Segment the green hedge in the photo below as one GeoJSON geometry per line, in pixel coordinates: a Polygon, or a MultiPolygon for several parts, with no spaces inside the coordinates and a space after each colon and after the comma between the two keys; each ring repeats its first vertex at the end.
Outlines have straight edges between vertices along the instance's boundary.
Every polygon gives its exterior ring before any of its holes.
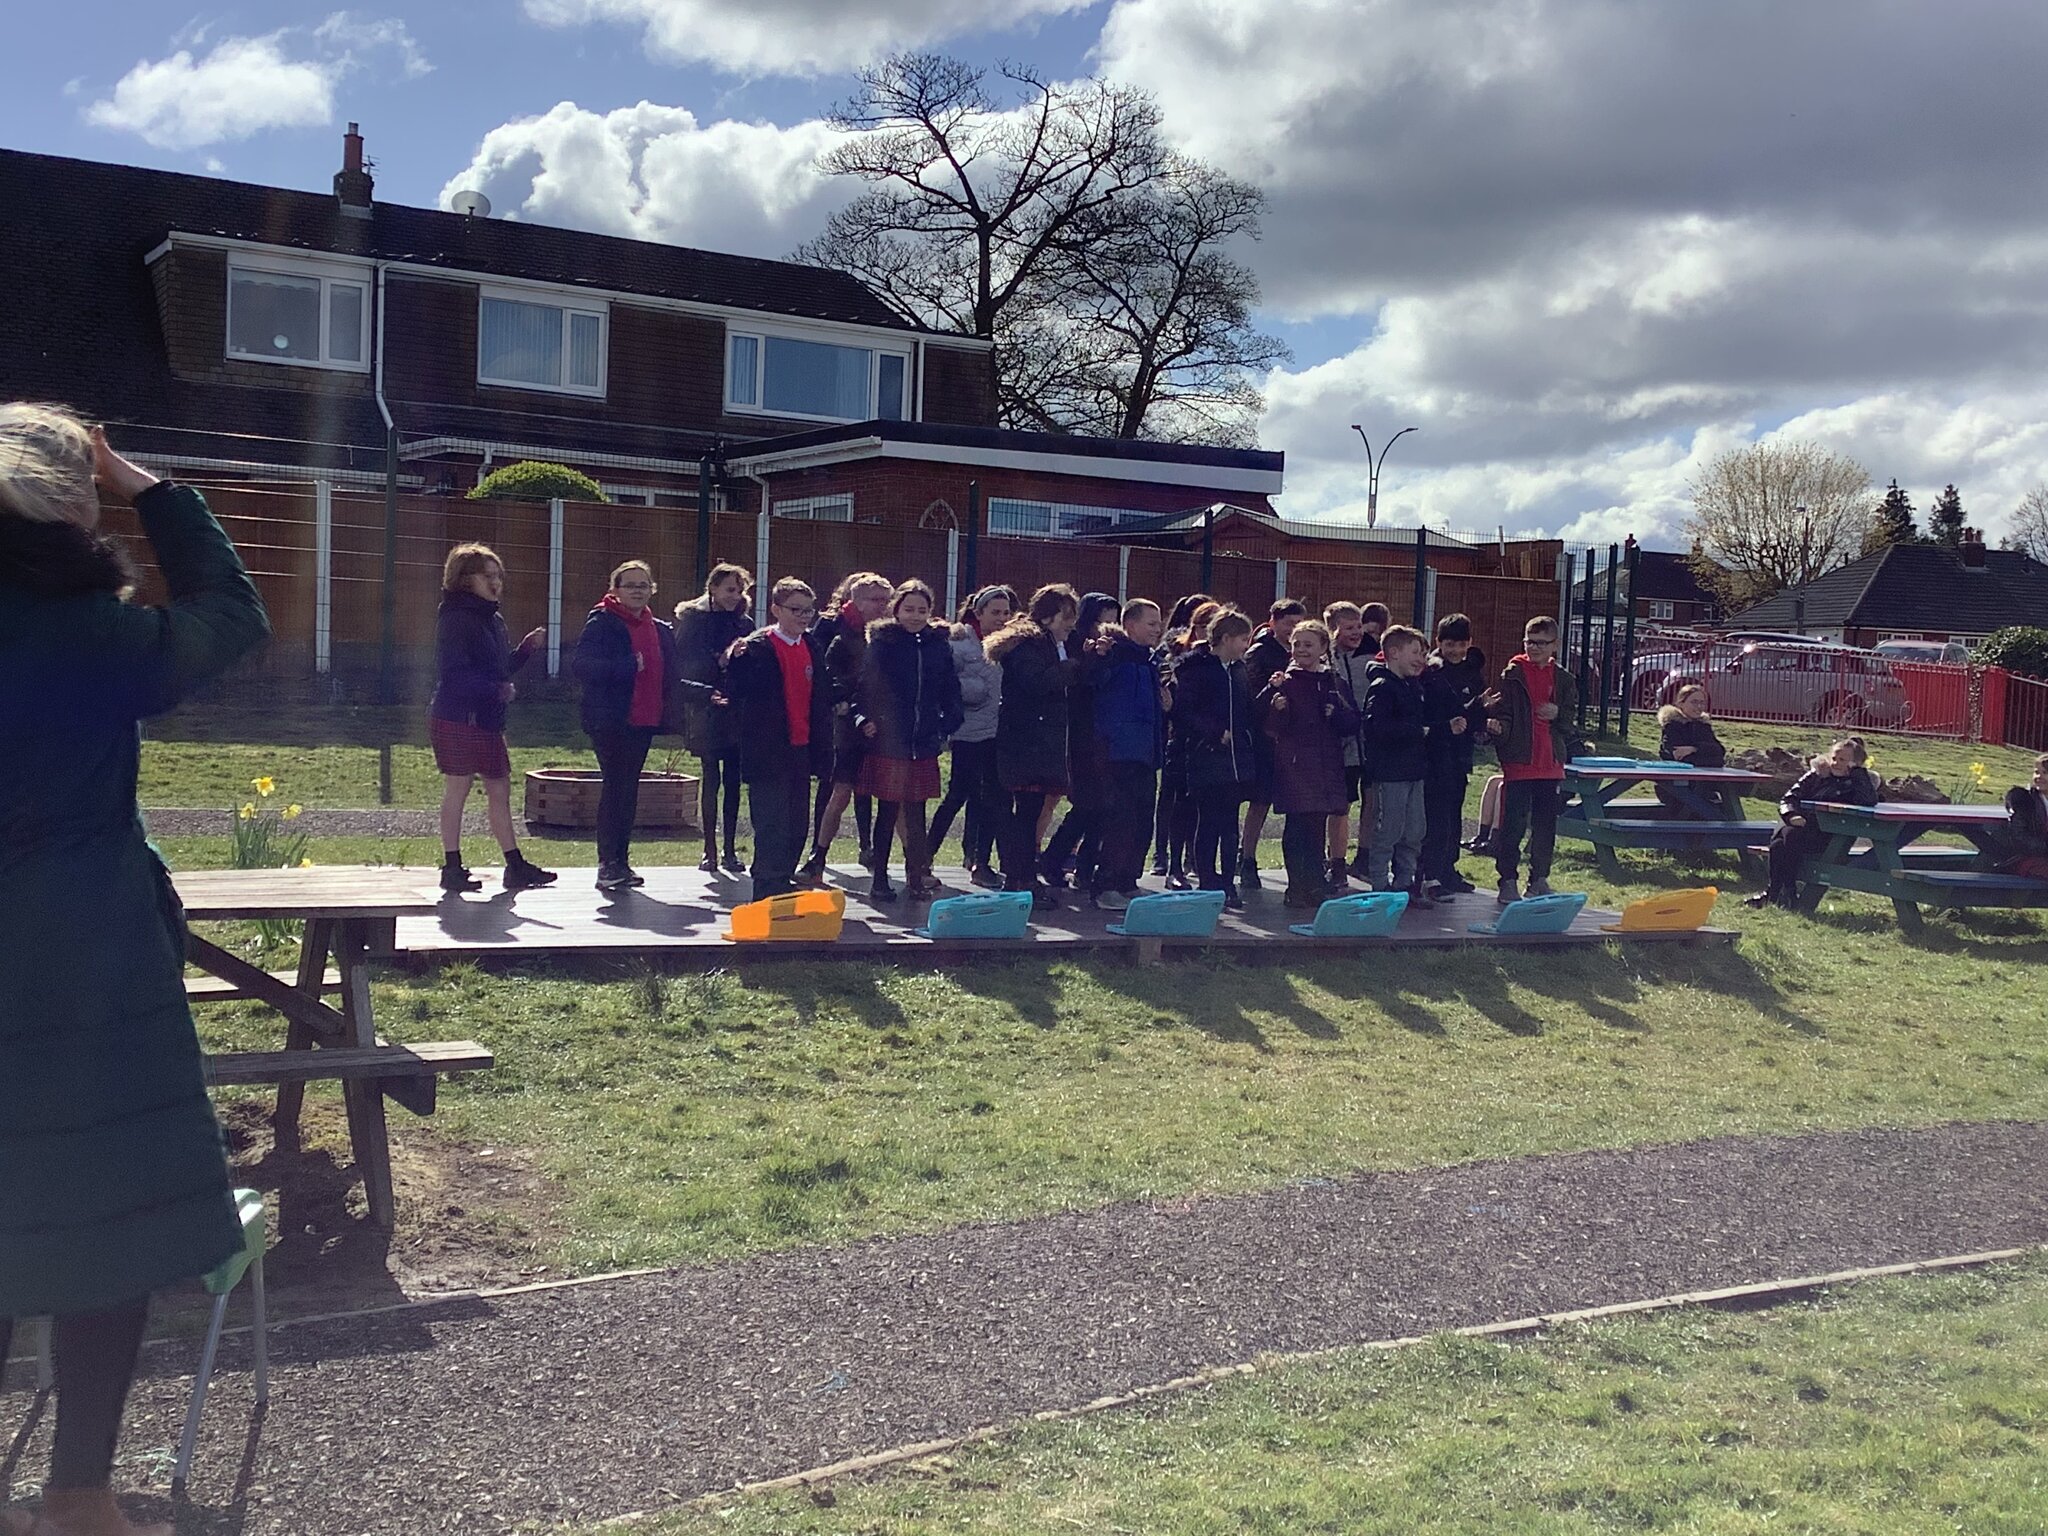
{"type": "Polygon", "coordinates": [[[468,495],[468,499],[503,499],[545,501],[557,499],[596,502],[607,500],[598,484],[589,477],[565,465],[542,461],[522,461],[491,471],[468,495]]]}

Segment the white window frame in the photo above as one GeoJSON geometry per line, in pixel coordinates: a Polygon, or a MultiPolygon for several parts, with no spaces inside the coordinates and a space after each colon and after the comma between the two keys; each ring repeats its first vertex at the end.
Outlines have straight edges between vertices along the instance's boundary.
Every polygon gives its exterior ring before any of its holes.
{"type": "Polygon", "coordinates": [[[570,291],[503,287],[486,284],[479,286],[477,304],[476,380],[480,386],[569,395],[585,398],[605,398],[608,390],[610,303],[570,291]],[[568,368],[571,314],[593,315],[598,321],[598,375],[596,387],[559,383],[554,385],[488,376],[484,371],[483,306],[489,300],[560,310],[562,331],[560,355],[565,375],[568,368]]]}
{"type": "Polygon", "coordinates": [[[1055,538],[1084,536],[1105,531],[1091,528],[1078,529],[1065,526],[1069,514],[1089,518],[1108,518],[1111,530],[1128,522],[1155,520],[1160,514],[1133,509],[1062,503],[1052,503],[1033,498],[991,496],[986,505],[986,532],[994,536],[1055,538]],[[998,508],[1045,508],[1050,512],[1049,527],[1043,531],[1022,532],[997,527],[998,508]]]}
{"type": "Polygon", "coordinates": [[[232,361],[362,374],[371,372],[371,332],[374,295],[373,268],[342,262],[302,260],[267,253],[260,257],[232,254],[227,264],[223,344],[224,356],[232,361]],[[236,275],[242,273],[320,282],[320,356],[319,360],[234,351],[232,346],[236,275]],[[359,362],[332,357],[331,316],[331,289],[338,283],[362,289],[362,329],[358,340],[359,362]]]}
{"type": "MultiPolygon", "coordinates": [[[[680,502],[687,501],[688,505],[684,510],[695,510],[696,488],[682,489],[670,487],[661,488],[600,482],[600,488],[614,504],[675,510],[680,502]],[[658,497],[677,498],[675,503],[659,501],[658,497]]],[[[714,485],[711,501],[713,513],[726,511],[724,492],[714,485]]]]}
{"type": "Polygon", "coordinates": [[[837,493],[772,501],[770,516],[805,520],[849,523],[853,521],[854,499],[852,493],[837,493]]]}
{"type": "Polygon", "coordinates": [[[913,383],[916,374],[911,346],[897,347],[873,344],[865,338],[849,339],[837,335],[794,328],[738,326],[728,327],[723,358],[724,386],[724,410],[729,414],[836,423],[885,419],[908,421],[914,418],[913,383]],[[765,406],[769,371],[768,344],[771,339],[808,342],[868,352],[867,415],[850,417],[771,409],[765,406]],[[743,403],[733,398],[732,343],[740,337],[756,342],[755,401],[743,403]],[[885,355],[903,360],[903,389],[897,418],[883,418],[879,415],[881,360],[885,355]]]}
{"type": "Polygon", "coordinates": [[[1675,617],[1675,603],[1671,600],[1653,600],[1649,600],[1649,618],[1653,621],[1672,621],[1675,617]]]}

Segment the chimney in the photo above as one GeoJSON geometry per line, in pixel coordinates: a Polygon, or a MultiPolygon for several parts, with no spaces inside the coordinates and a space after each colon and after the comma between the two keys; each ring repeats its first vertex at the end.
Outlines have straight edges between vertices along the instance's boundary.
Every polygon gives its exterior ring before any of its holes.
{"type": "Polygon", "coordinates": [[[369,218],[372,205],[373,179],[365,167],[362,137],[357,123],[349,122],[344,138],[343,167],[334,177],[334,189],[342,214],[348,217],[369,218]]]}
{"type": "Polygon", "coordinates": [[[1986,547],[1981,529],[1965,527],[1961,534],[1957,550],[1963,566],[1966,570],[1984,571],[1987,567],[1986,547]]]}

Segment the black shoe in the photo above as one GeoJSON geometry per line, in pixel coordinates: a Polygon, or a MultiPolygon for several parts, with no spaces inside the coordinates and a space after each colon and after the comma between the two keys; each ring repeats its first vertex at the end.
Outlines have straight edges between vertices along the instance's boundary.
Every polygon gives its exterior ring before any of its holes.
{"type": "Polygon", "coordinates": [[[1237,875],[1237,883],[1243,890],[1261,890],[1263,887],[1255,860],[1250,857],[1240,857],[1237,875]]]}
{"type": "Polygon", "coordinates": [[[726,872],[736,874],[745,873],[747,866],[735,852],[729,850],[724,856],[719,867],[726,872]]]}
{"type": "Polygon", "coordinates": [[[483,882],[471,874],[468,869],[459,865],[444,865],[440,873],[440,888],[443,892],[454,893],[482,890],[483,882]]]}
{"type": "Polygon", "coordinates": [[[1418,909],[1433,909],[1438,903],[1426,884],[1419,882],[1410,889],[1410,907],[1418,909]]]}
{"type": "Polygon", "coordinates": [[[1348,871],[1342,859],[1329,860],[1324,871],[1326,884],[1336,893],[1341,894],[1348,891],[1349,881],[1348,871]]]}
{"type": "Polygon", "coordinates": [[[1312,891],[1289,887],[1283,895],[1283,905],[1287,908],[1295,910],[1313,910],[1319,908],[1325,898],[1324,893],[1319,890],[1312,891]]]}
{"type": "Polygon", "coordinates": [[[1460,875],[1454,875],[1436,883],[1436,894],[1439,900],[1451,895],[1468,894],[1477,892],[1477,887],[1460,875]]]}
{"type": "Polygon", "coordinates": [[[1179,869],[1174,869],[1166,876],[1165,885],[1167,890],[1174,891],[1185,891],[1193,888],[1193,884],[1185,873],[1179,869]]]}
{"type": "Polygon", "coordinates": [[[625,884],[630,887],[642,887],[646,883],[644,877],[629,866],[620,866],[625,884]]]}
{"type": "Polygon", "coordinates": [[[537,867],[516,852],[507,862],[502,883],[503,889],[510,892],[547,886],[555,882],[557,878],[557,873],[537,867]]]}
{"type": "Polygon", "coordinates": [[[1225,886],[1223,907],[1225,911],[1241,912],[1245,910],[1245,903],[1238,887],[1233,884],[1225,886]]]}
{"type": "Polygon", "coordinates": [[[715,846],[707,845],[703,856],[698,863],[697,867],[700,872],[711,873],[717,873],[719,869],[719,861],[715,846]]]}
{"type": "Polygon", "coordinates": [[[1040,858],[1040,878],[1043,884],[1053,889],[1065,889],[1068,885],[1068,874],[1063,862],[1048,855],[1040,858]]]}
{"type": "Polygon", "coordinates": [[[1481,828],[1473,837],[1461,846],[1471,852],[1484,855],[1492,852],[1493,833],[1491,828],[1481,828]]]}
{"type": "Polygon", "coordinates": [[[898,899],[898,892],[885,873],[872,876],[868,896],[869,901],[879,903],[892,903],[898,899]]]}
{"type": "Polygon", "coordinates": [[[856,861],[863,868],[867,867],[872,861],[873,855],[871,845],[865,841],[861,841],[858,846],[856,861]]]}
{"type": "Polygon", "coordinates": [[[1150,870],[1151,877],[1160,878],[1166,877],[1169,873],[1169,867],[1167,861],[1163,859],[1156,859],[1152,864],[1150,870]]]}
{"type": "Polygon", "coordinates": [[[1369,865],[1365,855],[1361,852],[1353,857],[1346,868],[1350,877],[1369,885],[1369,865]]]}
{"type": "Polygon", "coordinates": [[[824,888],[826,884],[826,874],[827,852],[822,849],[814,849],[810,857],[798,871],[797,878],[799,884],[812,888],[824,888]]]}
{"type": "Polygon", "coordinates": [[[623,865],[600,865],[595,882],[597,890],[611,892],[628,888],[632,882],[631,872],[623,865]]]}
{"type": "Polygon", "coordinates": [[[1003,887],[1003,883],[997,872],[987,865],[978,865],[969,870],[969,883],[978,888],[1000,891],[1003,887]]]}
{"type": "Polygon", "coordinates": [[[1033,910],[1045,911],[1058,909],[1061,904],[1053,889],[1045,885],[1040,885],[1032,888],[1033,910]]]}

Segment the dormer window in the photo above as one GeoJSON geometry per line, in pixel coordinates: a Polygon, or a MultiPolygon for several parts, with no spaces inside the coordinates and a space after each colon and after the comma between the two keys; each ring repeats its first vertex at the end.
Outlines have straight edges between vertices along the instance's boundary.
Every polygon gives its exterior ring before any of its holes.
{"type": "Polygon", "coordinates": [[[275,262],[237,259],[230,263],[228,275],[227,354],[230,358],[354,372],[368,372],[369,281],[361,268],[295,262],[286,257],[275,262]]]}

